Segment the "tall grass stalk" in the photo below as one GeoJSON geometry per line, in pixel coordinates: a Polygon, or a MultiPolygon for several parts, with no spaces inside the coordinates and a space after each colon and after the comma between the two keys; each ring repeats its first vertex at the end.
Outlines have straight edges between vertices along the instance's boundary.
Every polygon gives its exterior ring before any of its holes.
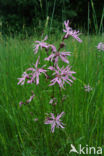
{"type": "Polygon", "coordinates": [[[89,37],[89,32],[90,20],[90,5],[88,1],[88,35],[89,37]]]}
{"type": "Polygon", "coordinates": [[[103,25],[104,21],[104,6],[103,9],[101,19],[99,29],[99,35],[102,30],[102,34],[104,29],[103,30],[104,23],[103,25]]]}
{"type": "Polygon", "coordinates": [[[100,24],[98,24],[97,15],[97,13],[94,6],[93,0],[91,0],[92,13],[94,26],[96,34],[100,34],[101,32],[102,31],[103,33],[103,28],[104,14],[104,6],[103,8],[101,17],[100,24]],[[102,30],[101,30],[101,29],[102,29],[102,30]]]}
{"type": "Polygon", "coordinates": [[[53,19],[54,17],[55,8],[56,4],[56,0],[54,0],[54,2],[52,14],[50,25],[50,31],[51,31],[53,19]]]}
{"type": "Polygon", "coordinates": [[[98,33],[98,25],[96,13],[94,5],[93,0],[91,0],[91,5],[92,9],[93,13],[92,11],[94,25],[96,34],[98,33]]]}

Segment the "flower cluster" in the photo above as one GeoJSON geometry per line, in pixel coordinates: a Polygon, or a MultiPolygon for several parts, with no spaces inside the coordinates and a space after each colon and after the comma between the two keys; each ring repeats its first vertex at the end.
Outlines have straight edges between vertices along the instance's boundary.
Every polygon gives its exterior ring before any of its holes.
{"type": "MultiPolygon", "coordinates": [[[[75,78],[73,75],[73,74],[77,73],[70,69],[73,68],[69,65],[69,61],[68,56],[71,56],[71,52],[67,52],[61,49],[65,47],[65,45],[64,40],[71,36],[79,42],[81,43],[82,41],[79,37],[79,31],[74,30],[73,31],[71,27],[69,27],[69,20],[68,20],[64,22],[65,28],[63,31],[66,33],[63,38],[57,49],[54,44],[49,44],[45,41],[49,38],[48,37],[47,35],[42,41],[35,41],[34,48],[34,52],[35,56],[37,54],[39,50],[45,50],[47,57],[43,60],[46,61],[46,65],[42,65],[44,66],[40,67],[40,58],[41,56],[38,57],[35,64],[31,67],[27,69],[26,70],[22,75],[22,78],[18,78],[19,82],[17,83],[23,86],[26,81],[29,84],[35,83],[33,84],[39,85],[39,81],[40,77],[42,74],[45,75],[46,79],[48,79],[50,82],[49,86],[54,86],[56,83],[59,87],[58,86],[59,90],[61,87],[62,89],[65,87],[65,83],[69,84],[71,86],[75,78]],[[64,62],[65,66],[65,67],[59,65],[59,60],[62,61],[62,65],[64,62]],[[51,71],[50,73],[52,73],[49,76],[48,72],[51,71]],[[46,66],[49,65],[48,67],[46,66]]],[[[51,126],[51,132],[53,133],[55,129],[55,127],[59,128],[64,128],[64,127],[60,119],[63,116],[64,112],[62,112],[62,113],[58,115],[55,118],[54,113],[50,113],[50,117],[46,117],[44,124],[50,124],[51,126]]],[[[50,99],[50,104],[55,107],[55,104],[56,106],[58,100],[55,98],[54,91],[53,91],[52,99],[50,99]]],[[[32,95],[27,102],[28,103],[30,103],[34,97],[34,95],[32,95]]],[[[20,102],[20,107],[23,103],[24,102],[20,102]]],[[[61,99],[63,103],[63,101],[65,100],[61,99]]],[[[54,88],[52,89],[54,90],[54,88]]]]}

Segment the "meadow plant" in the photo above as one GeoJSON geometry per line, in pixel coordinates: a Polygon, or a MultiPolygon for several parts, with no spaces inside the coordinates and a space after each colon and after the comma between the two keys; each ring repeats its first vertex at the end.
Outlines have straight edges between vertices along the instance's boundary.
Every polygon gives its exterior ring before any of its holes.
{"type": "MultiPolygon", "coordinates": [[[[55,126],[57,128],[64,128],[63,124],[60,119],[64,114],[64,112],[63,110],[60,114],[56,114],[56,110],[57,101],[58,101],[55,96],[54,87],[55,84],[59,89],[61,93],[62,88],[63,89],[65,89],[65,83],[69,84],[71,86],[73,82],[76,78],[72,75],[74,74],[77,73],[70,69],[73,67],[69,65],[68,55],[69,56],[71,56],[71,52],[66,52],[62,50],[65,46],[65,39],[67,39],[72,36],[74,39],[81,43],[82,41],[79,37],[79,31],[74,30],[70,27],[69,26],[69,20],[68,20],[64,22],[65,28],[63,31],[65,33],[58,48],[56,48],[56,46],[52,44],[47,43],[46,41],[48,38],[48,36],[47,36],[41,41],[35,41],[34,48],[34,54],[36,55],[39,51],[40,49],[43,53],[45,50],[47,57],[42,60],[46,62],[46,65],[41,66],[43,67],[38,67],[40,63],[40,59],[41,55],[39,56],[38,57],[34,66],[27,69],[26,70],[22,75],[22,78],[18,78],[19,82],[18,81],[18,85],[24,85],[24,83],[28,83],[39,85],[39,78],[42,73],[45,77],[50,83],[48,86],[51,87],[52,85],[53,93],[52,91],[52,95],[50,98],[49,104],[50,104],[54,107],[53,112],[47,113],[47,115],[45,119],[44,124],[50,124],[51,126],[51,130],[52,134],[55,130],[55,126]],[[66,63],[65,67],[60,65],[60,62],[66,63]]],[[[26,102],[26,103],[30,103],[35,96],[34,93],[26,102]]],[[[65,100],[66,99],[62,97],[61,101],[63,104],[63,100],[65,100]]],[[[20,106],[25,103],[21,102],[20,101],[20,106]]],[[[63,96],[62,93],[61,96],[63,96]]]]}

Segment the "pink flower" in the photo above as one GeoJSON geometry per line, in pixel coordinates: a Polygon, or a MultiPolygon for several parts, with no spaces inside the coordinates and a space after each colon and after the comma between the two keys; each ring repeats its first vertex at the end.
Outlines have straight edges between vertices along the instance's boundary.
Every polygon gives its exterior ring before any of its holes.
{"type": "Polygon", "coordinates": [[[65,113],[63,112],[60,114],[56,116],[58,117],[55,117],[53,113],[50,113],[50,117],[46,117],[45,122],[43,123],[47,124],[51,124],[51,132],[54,133],[55,129],[55,127],[60,128],[58,127],[64,128],[63,125],[63,124],[60,119],[63,115],[65,113]]]}
{"type": "Polygon", "coordinates": [[[37,122],[38,120],[38,118],[34,118],[34,122],[37,122]]]}
{"type": "Polygon", "coordinates": [[[55,65],[57,63],[59,58],[64,62],[68,64],[69,62],[66,57],[69,56],[70,56],[70,52],[55,52],[57,53],[52,53],[51,55],[44,59],[48,61],[50,60],[52,62],[54,59],[55,61],[55,65]]]}
{"type": "Polygon", "coordinates": [[[56,98],[52,98],[51,100],[50,98],[49,104],[52,104],[54,107],[57,103],[57,99],[56,98]]]}
{"type": "Polygon", "coordinates": [[[46,41],[48,37],[49,36],[45,36],[44,40],[40,41],[35,41],[35,43],[38,43],[34,45],[34,53],[36,54],[38,51],[40,46],[41,50],[42,48],[46,48],[47,49],[48,48],[48,44],[45,42],[43,41],[46,41]]]}
{"type": "Polygon", "coordinates": [[[43,42],[47,40],[48,36],[47,36],[43,39],[45,40],[39,41],[35,41],[36,44],[34,46],[34,52],[36,55],[39,49],[40,46],[41,50],[43,49],[41,48],[46,48],[44,49],[49,50],[50,47],[52,52],[56,52],[56,47],[54,45],[46,43],[47,42],[43,42]]]}
{"type": "Polygon", "coordinates": [[[92,89],[89,84],[84,86],[86,92],[90,92],[92,89]]]}
{"type": "Polygon", "coordinates": [[[100,50],[104,51],[104,44],[101,42],[100,42],[97,47],[98,50],[100,50]]]}
{"type": "Polygon", "coordinates": [[[21,100],[19,103],[20,108],[23,104],[24,104],[21,100]]]}
{"type": "Polygon", "coordinates": [[[50,81],[52,83],[48,86],[51,86],[55,84],[56,83],[58,83],[61,88],[64,88],[64,86],[63,86],[65,82],[69,84],[70,86],[72,82],[73,83],[74,82],[70,79],[72,78],[74,81],[75,79],[76,78],[71,75],[76,73],[76,72],[69,70],[72,68],[68,66],[66,68],[62,67],[63,68],[59,68],[57,64],[56,68],[55,68],[51,66],[47,69],[49,69],[55,72],[52,74],[55,75],[55,78],[50,81]]]}
{"type": "Polygon", "coordinates": [[[57,51],[56,48],[53,44],[49,44],[48,46],[48,50],[50,47],[52,52],[56,52],[57,51]]]}
{"type": "Polygon", "coordinates": [[[71,27],[69,27],[69,20],[65,21],[64,20],[64,24],[66,29],[62,30],[66,33],[64,37],[65,38],[69,38],[67,37],[71,36],[77,40],[78,42],[82,42],[82,40],[78,37],[79,33],[79,31],[74,30],[73,31],[71,27]]]}
{"type": "Polygon", "coordinates": [[[18,78],[19,82],[18,81],[18,86],[19,84],[24,85],[26,77],[28,80],[29,76],[25,71],[22,75],[22,78],[18,78]]]}
{"type": "Polygon", "coordinates": [[[35,78],[36,79],[36,83],[38,86],[39,82],[39,77],[42,73],[46,75],[47,70],[46,72],[46,70],[42,68],[38,68],[39,60],[40,57],[38,57],[38,58],[35,65],[34,64],[34,68],[28,68],[27,71],[31,71],[33,72],[28,75],[32,75],[31,76],[30,80],[27,81],[27,83],[31,83],[35,82],[35,78]]]}

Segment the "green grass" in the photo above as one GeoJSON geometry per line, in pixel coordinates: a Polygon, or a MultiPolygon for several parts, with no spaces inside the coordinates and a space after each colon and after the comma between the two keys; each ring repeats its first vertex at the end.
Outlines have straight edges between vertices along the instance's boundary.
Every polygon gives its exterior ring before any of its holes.
{"type": "MultiPolygon", "coordinates": [[[[10,38],[6,41],[0,39],[0,156],[68,156],[70,149],[70,143],[74,144],[77,149],[79,144],[97,147],[100,146],[102,147],[104,142],[104,89],[104,53],[97,50],[96,47],[99,42],[104,40],[101,36],[82,36],[83,41],[81,44],[76,41],[69,39],[66,43],[65,51],[71,51],[72,55],[69,59],[73,70],[76,71],[75,77],[77,78],[73,85],[71,87],[66,84],[66,89],[62,90],[62,94],[67,96],[67,99],[61,104],[59,88],[55,87],[55,93],[58,100],[58,103],[55,110],[57,113],[66,112],[62,120],[65,125],[65,129],[56,129],[54,134],[50,133],[50,125],[44,125],[45,112],[46,113],[52,112],[52,107],[49,103],[50,98],[52,94],[52,87],[48,87],[48,84],[43,75],[40,79],[40,83],[38,86],[25,84],[24,86],[17,86],[18,81],[17,78],[21,77],[21,75],[33,62],[35,63],[37,57],[33,53],[32,44],[37,38],[33,39],[21,40],[14,38],[15,39],[10,38]],[[31,89],[32,91],[33,89],[36,96],[30,105],[25,106],[24,104],[20,109],[19,102],[29,98],[31,89]],[[84,91],[83,83],[88,85],[88,82],[93,89],[90,93],[84,91]],[[36,122],[34,122],[34,118],[40,119],[36,122]],[[81,84],[80,80],[83,82],[81,84]]],[[[50,38],[49,40],[58,46],[60,39],[60,35],[58,40],[54,37],[50,38]]],[[[45,52],[40,51],[41,61],[44,56],[45,52]]],[[[71,156],[74,156],[73,152],[71,156]]]]}

